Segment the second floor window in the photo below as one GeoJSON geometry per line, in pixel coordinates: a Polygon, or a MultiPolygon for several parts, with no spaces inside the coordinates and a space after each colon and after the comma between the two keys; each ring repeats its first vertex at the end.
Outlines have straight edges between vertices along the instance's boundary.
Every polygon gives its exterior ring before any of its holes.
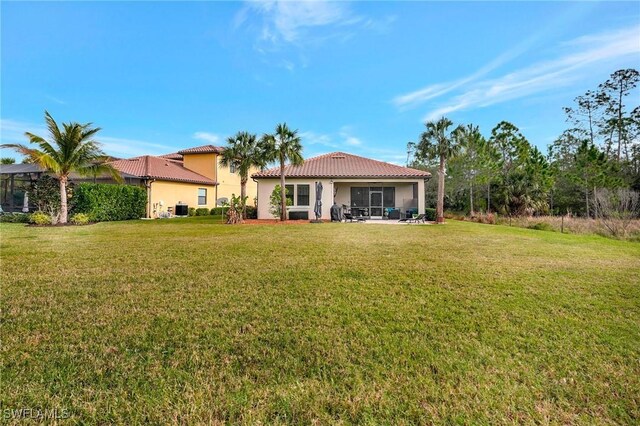
{"type": "Polygon", "coordinates": [[[230,173],[236,173],[236,165],[233,163],[231,163],[230,166],[230,173]]]}

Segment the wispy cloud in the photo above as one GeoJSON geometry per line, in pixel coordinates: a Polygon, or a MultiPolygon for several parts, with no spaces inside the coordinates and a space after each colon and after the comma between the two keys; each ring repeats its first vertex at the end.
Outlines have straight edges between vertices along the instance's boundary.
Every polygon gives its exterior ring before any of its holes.
{"type": "Polygon", "coordinates": [[[311,49],[331,43],[344,43],[351,39],[360,31],[383,34],[388,32],[396,20],[396,16],[372,17],[355,14],[348,1],[307,0],[303,1],[271,0],[273,1],[246,1],[245,4],[235,16],[231,24],[233,29],[237,31],[242,29],[251,33],[254,38],[253,49],[261,55],[262,62],[294,72],[296,68],[308,66],[310,61],[308,53],[311,49]]]}
{"type": "Polygon", "coordinates": [[[361,138],[354,135],[353,126],[346,125],[341,127],[337,132],[325,133],[319,133],[308,131],[300,134],[305,150],[305,156],[310,157],[324,154],[333,151],[345,151],[375,159],[396,164],[404,164],[406,161],[406,155],[403,151],[403,149],[381,148],[374,147],[361,138]]]}
{"type": "Polygon", "coordinates": [[[66,105],[67,103],[63,100],[59,98],[49,95],[45,95],[45,97],[49,100],[61,105],[66,105]]]}
{"type": "Polygon", "coordinates": [[[343,143],[350,146],[359,146],[363,145],[362,140],[352,134],[353,132],[351,126],[344,126],[339,130],[339,135],[342,139],[343,143]]]}
{"type": "Polygon", "coordinates": [[[193,134],[193,138],[196,139],[202,140],[208,142],[212,144],[215,144],[220,142],[222,138],[219,135],[207,132],[205,132],[199,131],[201,132],[196,132],[193,134]]]}
{"type": "MultiPolygon", "coordinates": [[[[131,139],[109,136],[102,136],[101,132],[94,137],[102,146],[102,148],[107,154],[120,157],[128,157],[148,154],[153,155],[165,154],[175,149],[166,145],[131,139]]],[[[19,143],[28,144],[28,140],[24,134],[26,131],[48,138],[48,132],[46,127],[42,124],[9,119],[0,119],[0,143],[19,143]]],[[[3,151],[3,156],[6,155],[3,151]]]]}
{"type": "Polygon", "coordinates": [[[539,62],[495,78],[479,80],[479,76],[483,76],[496,68],[495,63],[504,62],[500,58],[469,76],[452,83],[439,83],[395,98],[394,103],[399,107],[413,106],[441,97],[450,92],[454,92],[454,96],[443,102],[425,115],[424,120],[432,120],[453,112],[488,106],[567,86],[581,79],[595,66],[608,65],[614,61],[640,54],[640,44],[638,40],[640,25],[629,28],[581,37],[558,45],[557,50],[561,53],[553,59],[539,62]]]}
{"type": "Polygon", "coordinates": [[[236,28],[248,19],[251,12],[255,13],[262,17],[262,26],[259,39],[273,43],[285,42],[290,43],[296,43],[309,34],[310,29],[332,26],[349,26],[359,22],[363,19],[352,15],[346,3],[323,1],[250,1],[237,15],[234,22],[236,28]]]}

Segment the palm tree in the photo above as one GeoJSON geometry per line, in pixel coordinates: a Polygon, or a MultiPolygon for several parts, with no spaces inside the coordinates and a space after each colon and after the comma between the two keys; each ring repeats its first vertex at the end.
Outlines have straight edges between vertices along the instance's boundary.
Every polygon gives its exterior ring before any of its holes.
{"type": "Polygon", "coordinates": [[[1,148],[10,148],[15,150],[57,177],[60,187],[60,206],[59,223],[67,223],[68,210],[67,203],[67,185],[70,173],[75,172],[81,175],[90,175],[98,172],[103,173],[108,171],[118,182],[122,179],[115,169],[105,163],[108,158],[100,148],[100,144],[92,139],[92,138],[101,128],[92,128],[92,123],[80,124],[76,122],[64,123],[61,130],[51,115],[45,110],[45,118],[50,136],[50,141],[29,132],[25,133],[30,143],[39,146],[34,148],[21,144],[4,144],[1,148]]]}
{"type": "Polygon", "coordinates": [[[285,162],[289,161],[291,165],[299,166],[303,164],[301,138],[297,135],[297,130],[290,130],[286,123],[281,123],[276,126],[275,134],[266,134],[262,137],[261,142],[263,158],[267,162],[278,161],[280,166],[281,207],[281,220],[285,221],[287,217],[286,202],[285,173],[285,162]]]}
{"type": "Polygon", "coordinates": [[[419,159],[432,161],[439,160],[438,177],[438,183],[437,206],[436,211],[437,223],[444,223],[444,180],[446,173],[446,161],[456,155],[460,147],[448,129],[453,125],[452,121],[444,117],[437,121],[432,121],[425,123],[426,131],[421,134],[420,141],[416,149],[416,154],[419,159]]]}
{"type": "Polygon", "coordinates": [[[233,165],[240,176],[241,188],[242,217],[246,219],[246,186],[251,169],[255,167],[263,167],[265,163],[256,135],[246,132],[238,132],[236,135],[227,139],[227,145],[221,156],[221,165],[227,167],[233,165]]]}

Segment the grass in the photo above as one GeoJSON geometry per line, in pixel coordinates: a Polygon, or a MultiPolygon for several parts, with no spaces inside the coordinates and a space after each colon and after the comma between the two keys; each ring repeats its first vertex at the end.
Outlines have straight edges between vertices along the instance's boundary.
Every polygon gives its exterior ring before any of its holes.
{"type": "Polygon", "coordinates": [[[640,418],[640,244],[602,238],[452,221],[444,226],[383,226],[355,224],[226,226],[210,216],[185,219],[107,223],[81,227],[37,228],[1,223],[2,381],[2,410],[20,408],[67,410],[73,423],[96,424],[182,423],[357,424],[638,424],[640,418]]]}

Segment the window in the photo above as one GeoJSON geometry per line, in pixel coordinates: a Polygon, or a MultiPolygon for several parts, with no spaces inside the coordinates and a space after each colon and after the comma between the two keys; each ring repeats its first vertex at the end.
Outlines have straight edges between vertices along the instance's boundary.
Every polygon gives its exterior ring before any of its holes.
{"type": "Polygon", "coordinates": [[[199,188],[198,191],[198,205],[206,205],[207,203],[207,189],[205,188],[199,188]]]}
{"type": "Polygon", "coordinates": [[[236,165],[235,163],[231,163],[229,167],[230,169],[230,173],[236,173],[236,165]]]}
{"type": "Polygon", "coordinates": [[[306,184],[299,184],[301,185],[297,185],[297,205],[300,206],[309,206],[309,199],[310,185],[306,184]]]}
{"type": "Polygon", "coordinates": [[[418,183],[414,183],[413,186],[413,199],[418,199],[418,183]]]}
{"type": "Polygon", "coordinates": [[[383,207],[391,208],[395,207],[395,187],[384,187],[383,190],[383,207]]]}
{"type": "Polygon", "coordinates": [[[294,185],[285,185],[286,193],[286,199],[290,201],[287,202],[287,205],[293,205],[294,203],[294,185]]]}

